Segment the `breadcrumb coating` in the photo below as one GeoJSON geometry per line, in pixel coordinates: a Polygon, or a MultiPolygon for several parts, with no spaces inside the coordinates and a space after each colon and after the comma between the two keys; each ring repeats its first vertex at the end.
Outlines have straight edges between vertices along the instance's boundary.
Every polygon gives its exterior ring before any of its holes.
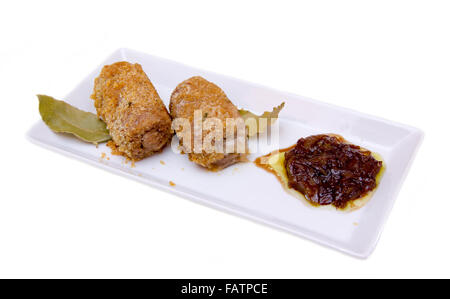
{"type": "Polygon", "coordinates": [[[118,151],[133,160],[140,160],[162,150],[170,141],[173,134],[171,127],[171,117],[153,85],[139,64],[133,64],[126,62],[118,62],[111,65],[104,66],[99,76],[95,80],[94,90],[91,97],[94,101],[98,116],[105,121],[113,141],[118,151]]]}
{"type": "MultiPolygon", "coordinates": [[[[226,118],[241,119],[239,112],[235,105],[230,101],[222,89],[213,83],[199,76],[195,76],[184,81],[178,85],[172,93],[169,108],[172,118],[187,118],[191,124],[193,129],[194,115],[195,110],[201,110],[205,119],[210,118],[218,118],[222,123],[224,131],[223,136],[226,136],[226,118]]],[[[183,144],[182,138],[180,138],[180,144],[183,152],[187,152],[190,160],[210,170],[219,170],[227,167],[237,162],[246,161],[246,153],[226,153],[212,152],[208,153],[203,150],[201,153],[194,153],[189,146],[183,144]]],[[[202,135],[203,138],[210,133],[210,130],[203,130],[202,135]]],[[[190,140],[195,140],[192,136],[190,140]]]]}

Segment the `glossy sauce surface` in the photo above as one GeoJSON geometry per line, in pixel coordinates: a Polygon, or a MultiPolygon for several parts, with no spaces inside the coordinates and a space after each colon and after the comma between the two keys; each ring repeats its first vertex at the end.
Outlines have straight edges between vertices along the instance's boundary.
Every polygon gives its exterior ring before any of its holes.
{"type": "Polygon", "coordinates": [[[288,187],[296,190],[302,193],[311,204],[322,205],[333,205],[339,208],[344,208],[349,201],[355,200],[364,196],[369,192],[375,189],[377,185],[377,175],[380,171],[383,164],[372,156],[370,151],[362,149],[358,146],[347,143],[343,138],[337,135],[316,135],[299,139],[296,145],[285,152],[285,159],[284,163],[288,179],[288,187]]]}

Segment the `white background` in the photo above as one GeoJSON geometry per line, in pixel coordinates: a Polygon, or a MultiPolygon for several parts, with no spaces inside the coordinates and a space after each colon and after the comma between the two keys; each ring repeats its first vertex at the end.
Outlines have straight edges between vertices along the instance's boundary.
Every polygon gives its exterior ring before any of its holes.
{"type": "Polygon", "coordinates": [[[84,277],[223,278],[450,277],[449,113],[450,89],[450,3],[445,1],[159,1],[2,1],[0,5],[0,44],[1,128],[0,259],[0,277],[84,277]],[[202,206],[32,145],[25,138],[26,132],[39,118],[35,94],[42,93],[62,98],[109,54],[119,47],[126,47],[339,105],[418,127],[426,132],[425,139],[396,202],[377,248],[368,260],[360,260],[279,231],[202,206]]]}

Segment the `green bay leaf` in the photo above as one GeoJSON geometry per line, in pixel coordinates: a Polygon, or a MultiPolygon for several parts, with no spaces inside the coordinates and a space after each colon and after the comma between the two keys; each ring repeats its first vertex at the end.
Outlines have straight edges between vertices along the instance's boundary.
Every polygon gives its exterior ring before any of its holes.
{"type": "Polygon", "coordinates": [[[272,111],[267,111],[263,113],[263,114],[259,116],[247,110],[241,109],[240,108],[239,112],[241,116],[244,120],[248,129],[248,136],[251,137],[259,133],[264,133],[271,124],[275,123],[281,110],[282,110],[286,102],[282,102],[280,105],[273,108],[272,111]],[[266,119],[265,121],[261,121],[262,119],[266,119]]]}
{"type": "Polygon", "coordinates": [[[81,110],[63,101],[57,100],[52,97],[44,95],[37,95],[39,100],[39,111],[42,119],[49,128],[55,132],[72,134],[84,141],[96,144],[107,141],[111,139],[110,135],[105,123],[101,120],[95,114],[81,110]]]}

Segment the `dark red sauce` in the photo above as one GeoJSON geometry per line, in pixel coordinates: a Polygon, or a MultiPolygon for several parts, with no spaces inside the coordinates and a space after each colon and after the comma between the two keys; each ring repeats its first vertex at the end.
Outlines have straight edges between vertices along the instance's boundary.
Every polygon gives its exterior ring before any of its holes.
{"type": "Polygon", "coordinates": [[[301,192],[311,203],[321,205],[333,205],[339,208],[345,208],[348,202],[362,197],[372,190],[376,188],[376,177],[382,166],[382,162],[373,158],[370,151],[362,149],[358,146],[346,143],[342,137],[333,135],[316,135],[299,139],[295,147],[285,153],[285,165],[288,178],[288,183],[289,187],[301,192]]]}

